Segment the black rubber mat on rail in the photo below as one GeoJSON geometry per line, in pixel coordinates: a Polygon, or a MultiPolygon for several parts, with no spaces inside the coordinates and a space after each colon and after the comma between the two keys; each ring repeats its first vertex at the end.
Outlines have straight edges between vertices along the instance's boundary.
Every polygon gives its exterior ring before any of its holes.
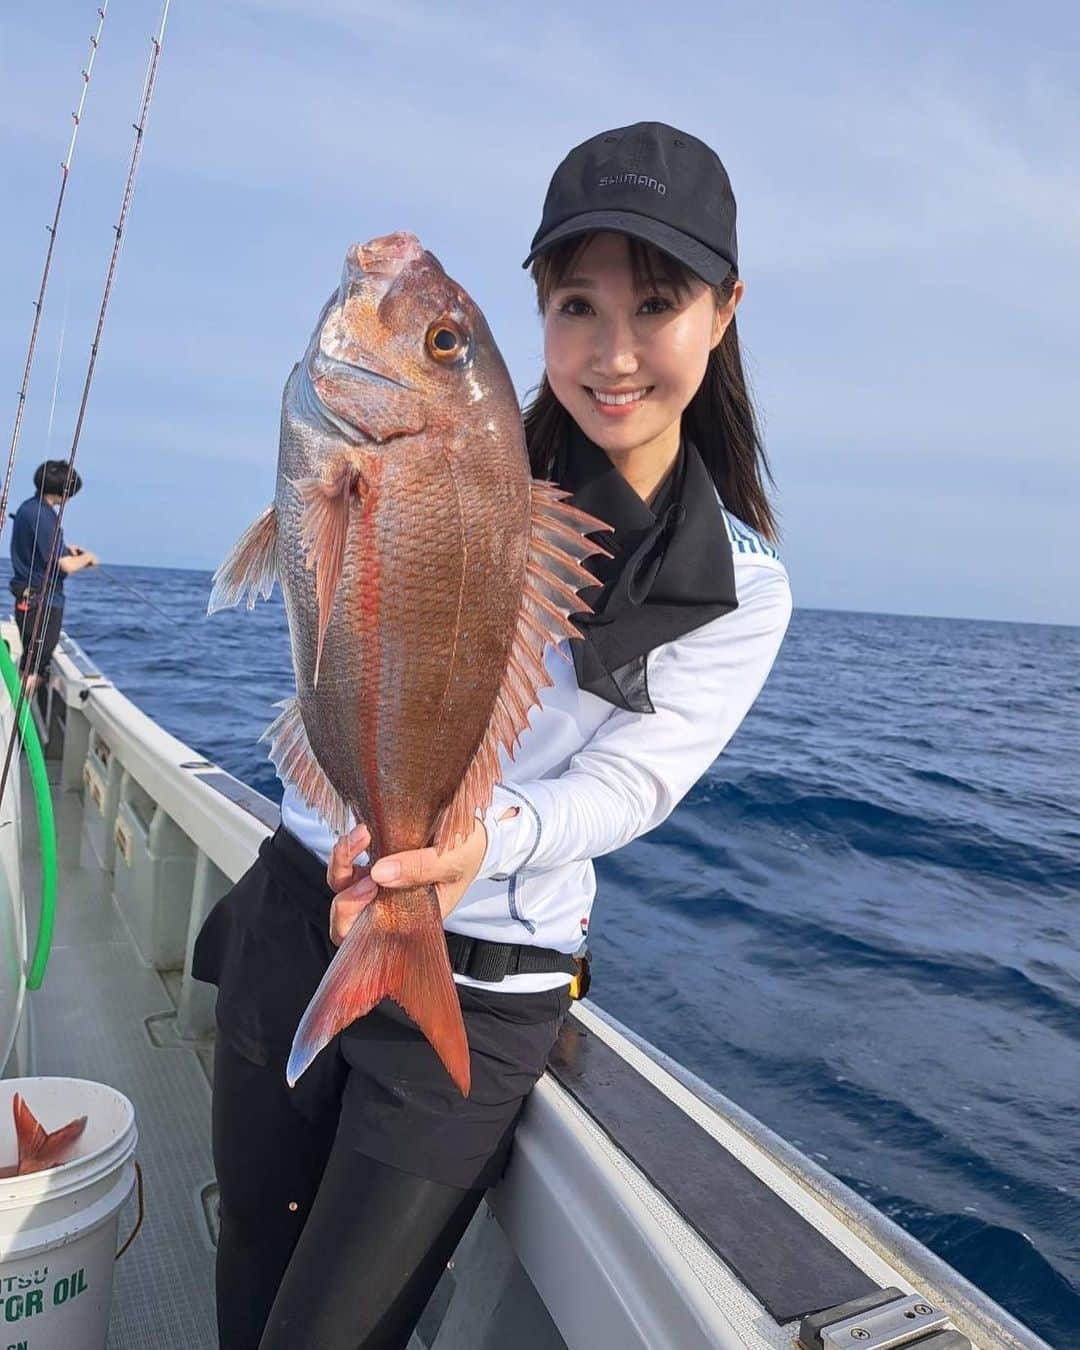
{"type": "Polygon", "coordinates": [[[196,772],[197,779],[241,807],[271,829],[276,829],[280,821],[280,812],[278,807],[259,793],[231,775],[216,769],[212,772],[196,772]]]}
{"type": "Polygon", "coordinates": [[[880,1287],[679,1107],[600,1038],[571,1016],[565,1022],[549,1064],[556,1078],[755,1295],[779,1324],[870,1293],[880,1287]]]}

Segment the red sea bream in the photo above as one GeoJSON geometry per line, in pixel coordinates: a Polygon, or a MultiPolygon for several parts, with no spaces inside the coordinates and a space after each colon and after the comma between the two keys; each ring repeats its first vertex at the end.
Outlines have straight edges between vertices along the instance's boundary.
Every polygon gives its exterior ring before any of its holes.
{"type": "MultiPolygon", "coordinates": [[[[511,753],[545,685],[545,647],[577,632],[567,616],[584,608],[576,592],[593,581],[580,562],[600,549],[584,535],[606,527],[567,504],[554,485],[531,480],[520,414],[509,375],[479,308],[412,235],[399,232],[349,249],[340,287],[325,306],[305,355],[285,384],[275,502],[243,536],[216,576],[210,610],[268,594],[276,576],[282,584],[289,622],[297,691],[267,733],[277,771],[341,834],[354,819],[369,825],[372,858],[433,844],[442,851],[465,838],[489,802],[499,771],[499,747],[511,753]]],[[[463,1094],[469,1092],[469,1053],[433,888],[380,892],[354,923],[299,1024],[287,1072],[292,1083],[336,1032],[389,995],[422,1029],[463,1094]]]]}

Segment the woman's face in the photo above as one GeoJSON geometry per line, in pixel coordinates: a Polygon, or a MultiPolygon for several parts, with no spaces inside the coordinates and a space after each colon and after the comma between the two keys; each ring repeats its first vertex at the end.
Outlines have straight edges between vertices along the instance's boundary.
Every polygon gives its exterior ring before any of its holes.
{"type": "Polygon", "coordinates": [[[650,450],[671,456],[678,444],[681,415],[701,384],[710,351],[720,341],[743,291],[739,282],[727,304],[718,308],[712,288],[695,277],[689,290],[677,292],[664,282],[643,290],[635,283],[626,236],[603,232],[592,240],[562,282],[552,290],[544,314],[546,374],[554,394],[583,432],[616,462],[631,453],[650,450]]]}

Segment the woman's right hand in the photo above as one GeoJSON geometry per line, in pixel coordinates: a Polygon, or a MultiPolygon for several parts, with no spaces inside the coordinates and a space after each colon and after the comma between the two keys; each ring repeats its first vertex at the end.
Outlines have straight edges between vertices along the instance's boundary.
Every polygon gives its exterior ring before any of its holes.
{"type": "Polygon", "coordinates": [[[379,887],[369,878],[370,867],[355,864],[355,856],[370,849],[370,833],[366,825],[360,823],[348,834],[339,838],[333,848],[327,867],[327,882],[335,893],[330,912],[330,936],[335,945],[340,945],[358,916],[375,897],[379,887]]]}

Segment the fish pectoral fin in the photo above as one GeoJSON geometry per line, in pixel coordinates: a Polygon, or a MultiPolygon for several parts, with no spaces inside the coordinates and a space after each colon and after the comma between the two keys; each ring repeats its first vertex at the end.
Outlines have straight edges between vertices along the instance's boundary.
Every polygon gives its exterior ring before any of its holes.
{"type": "Polygon", "coordinates": [[[294,786],[308,805],[320,814],[337,836],[346,833],[350,827],[351,813],[345,801],[333,786],[317,759],[311,746],[297,698],[293,698],[278,704],[282,711],[260,738],[270,743],[270,756],[283,782],[294,786]]]}
{"type": "Polygon", "coordinates": [[[463,1096],[468,1096],[471,1083],[470,1054],[459,1001],[452,974],[438,902],[431,887],[417,891],[379,892],[354,922],[317,989],[297,1029],[286,1070],[287,1081],[291,1087],[319,1053],[339,1031],[368,1012],[386,996],[398,1003],[425,1035],[463,1096]]]}
{"type": "Polygon", "coordinates": [[[365,483],[361,471],[352,460],[341,460],[328,475],[301,478],[291,481],[303,503],[301,522],[301,542],[306,552],[306,568],[315,570],[318,611],[318,634],[313,685],[317,687],[323,645],[342,568],[353,501],[364,496],[365,483]]]}
{"type": "Polygon", "coordinates": [[[276,573],[277,518],[275,507],[270,505],[244,533],[215,574],[207,612],[212,614],[221,609],[234,606],[246,596],[247,608],[253,609],[258,596],[268,599],[271,594],[276,573]]]}
{"type": "Polygon", "coordinates": [[[596,584],[595,579],[581,564],[583,559],[606,551],[587,537],[588,533],[610,529],[606,524],[570,505],[567,494],[550,482],[532,481],[532,519],[525,580],[518,619],[490,722],[455,794],[440,817],[435,830],[435,847],[441,852],[466,838],[474,827],[476,816],[488,808],[500,771],[498,751],[501,745],[512,758],[542,689],[553,683],[543,663],[547,647],[580,635],[568,615],[589,608],[578,596],[578,589],[596,584]]]}

